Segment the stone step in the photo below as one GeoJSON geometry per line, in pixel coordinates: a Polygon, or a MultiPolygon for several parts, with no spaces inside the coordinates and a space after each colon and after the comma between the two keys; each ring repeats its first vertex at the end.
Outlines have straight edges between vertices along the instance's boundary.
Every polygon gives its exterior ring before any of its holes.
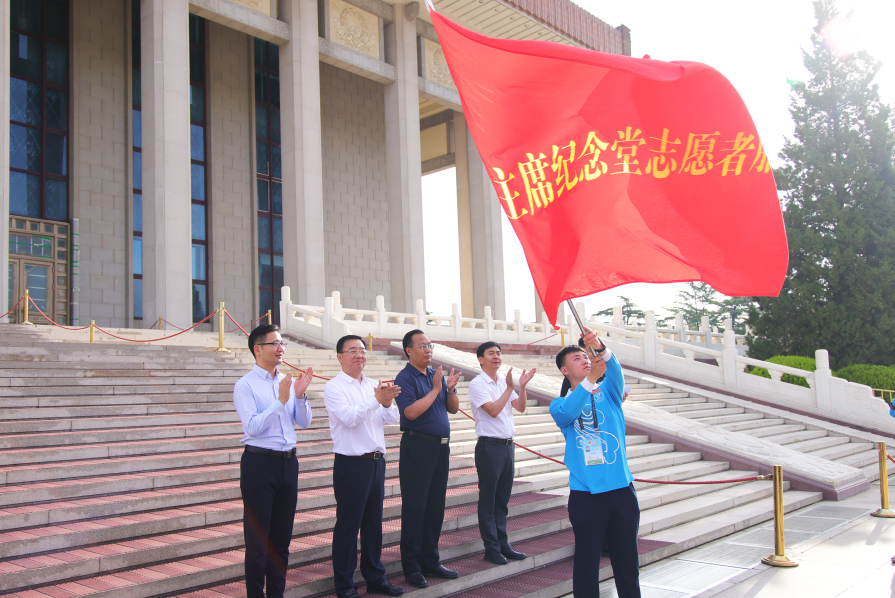
{"type": "Polygon", "coordinates": [[[850,438],[842,436],[827,436],[819,438],[786,444],[785,447],[804,453],[810,453],[814,451],[826,448],[835,447],[850,443],[850,438]]]}
{"type": "Polygon", "coordinates": [[[708,408],[706,409],[683,412],[678,415],[690,419],[695,419],[710,418],[714,419],[727,416],[745,414],[745,409],[741,407],[725,407],[723,403],[717,408],[708,408]]]}
{"type": "Polygon", "coordinates": [[[781,419],[781,424],[773,426],[759,427],[747,430],[738,430],[750,436],[763,438],[802,431],[806,429],[805,424],[783,424],[781,419]]]}
{"type": "Polygon", "coordinates": [[[633,400],[637,402],[641,402],[654,407],[662,407],[676,405],[682,405],[705,404],[708,400],[703,397],[695,397],[691,396],[683,398],[663,399],[658,399],[650,398],[646,399],[629,395],[628,400],[633,400]]]}
{"type": "Polygon", "coordinates": [[[674,413],[683,417],[687,417],[687,414],[697,412],[701,414],[710,412],[712,413],[719,412],[728,406],[722,402],[706,401],[707,402],[661,406],[660,408],[667,412],[674,413]]]}
{"type": "Polygon", "coordinates": [[[868,479],[875,480],[879,480],[879,457],[877,449],[874,449],[861,452],[835,460],[839,463],[864,470],[866,476],[868,471],[872,471],[872,475],[867,475],[868,479]]]}
{"type": "Polygon", "coordinates": [[[754,430],[762,428],[770,428],[786,424],[785,420],[776,418],[765,417],[761,419],[750,419],[741,421],[737,421],[729,423],[717,424],[717,427],[732,431],[741,431],[745,433],[749,430],[754,430]]]}
{"type": "Polygon", "coordinates": [[[867,442],[860,442],[853,441],[831,447],[812,451],[808,454],[826,459],[835,461],[845,457],[868,451],[874,451],[873,443],[867,442]]]}
{"type": "Polygon", "coordinates": [[[829,433],[825,430],[816,430],[806,429],[806,430],[791,432],[780,434],[767,436],[765,439],[778,444],[787,445],[813,439],[826,437],[829,433]]]}
{"type": "Polygon", "coordinates": [[[716,412],[713,415],[710,411],[708,416],[694,417],[693,414],[686,414],[682,416],[697,420],[703,423],[714,425],[718,425],[731,423],[744,422],[755,420],[760,420],[764,418],[764,414],[756,412],[742,412],[738,413],[721,415],[716,412]]]}

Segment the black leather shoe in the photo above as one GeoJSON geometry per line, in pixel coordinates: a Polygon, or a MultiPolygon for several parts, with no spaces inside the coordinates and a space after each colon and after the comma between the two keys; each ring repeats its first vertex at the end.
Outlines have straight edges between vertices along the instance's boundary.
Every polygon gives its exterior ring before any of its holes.
{"type": "Polygon", "coordinates": [[[527,558],[526,554],[515,551],[511,549],[504,549],[500,552],[506,559],[515,560],[523,560],[527,558]]]}
{"type": "Polygon", "coordinates": [[[508,564],[508,560],[501,554],[493,554],[485,553],[484,558],[487,561],[492,563],[496,565],[504,565],[508,564]]]}
{"type": "Polygon", "coordinates": [[[423,575],[430,577],[435,577],[445,579],[455,579],[460,576],[458,572],[453,570],[448,569],[440,564],[436,569],[431,570],[423,571],[423,575]]]}
{"type": "Polygon", "coordinates": [[[338,598],[360,598],[360,595],[357,593],[356,589],[353,588],[348,590],[344,593],[338,595],[338,598]]]}
{"type": "MultiPolygon", "coordinates": [[[[381,594],[391,596],[399,596],[404,594],[405,590],[388,582],[386,579],[380,585],[367,585],[367,593],[381,594]]],[[[424,577],[423,580],[425,582],[424,577]]]]}
{"type": "Polygon", "coordinates": [[[424,588],[428,587],[428,583],[423,574],[419,573],[415,573],[408,575],[405,574],[405,580],[411,585],[420,588],[424,588]]]}

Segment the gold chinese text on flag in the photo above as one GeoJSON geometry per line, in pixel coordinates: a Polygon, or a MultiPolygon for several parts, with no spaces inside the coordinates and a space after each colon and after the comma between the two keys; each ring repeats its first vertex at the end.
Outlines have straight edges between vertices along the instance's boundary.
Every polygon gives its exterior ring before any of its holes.
{"type": "Polygon", "coordinates": [[[720,73],[703,64],[688,62],[669,63],[603,53],[551,43],[488,38],[464,29],[435,12],[430,12],[461,99],[470,132],[489,173],[502,206],[522,244],[538,293],[552,322],[560,302],[632,282],[673,282],[703,280],[727,295],[778,295],[786,272],[788,251],[779,200],[768,160],[749,113],[735,89],[720,73]]]}

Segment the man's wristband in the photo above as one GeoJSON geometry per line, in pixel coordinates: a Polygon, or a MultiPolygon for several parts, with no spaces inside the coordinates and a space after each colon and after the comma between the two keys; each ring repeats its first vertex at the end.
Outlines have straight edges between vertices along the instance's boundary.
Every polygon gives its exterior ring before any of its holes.
{"type": "Polygon", "coordinates": [[[448,391],[447,394],[450,395],[456,395],[457,393],[456,389],[453,391],[448,391]]]}

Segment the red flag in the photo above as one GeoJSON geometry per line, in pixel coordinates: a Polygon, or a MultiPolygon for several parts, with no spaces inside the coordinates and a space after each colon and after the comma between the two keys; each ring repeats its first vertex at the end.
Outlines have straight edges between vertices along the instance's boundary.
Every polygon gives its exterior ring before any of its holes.
{"type": "Polygon", "coordinates": [[[727,296],[778,295],[787,270],[788,252],[783,220],[774,180],[756,128],[740,96],[724,76],[702,63],[666,62],[610,54],[548,42],[494,39],[466,30],[432,10],[431,15],[448,64],[460,95],[469,129],[525,253],[541,301],[552,323],[561,302],[632,282],[664,283],[703,280],[727,296]]]}

